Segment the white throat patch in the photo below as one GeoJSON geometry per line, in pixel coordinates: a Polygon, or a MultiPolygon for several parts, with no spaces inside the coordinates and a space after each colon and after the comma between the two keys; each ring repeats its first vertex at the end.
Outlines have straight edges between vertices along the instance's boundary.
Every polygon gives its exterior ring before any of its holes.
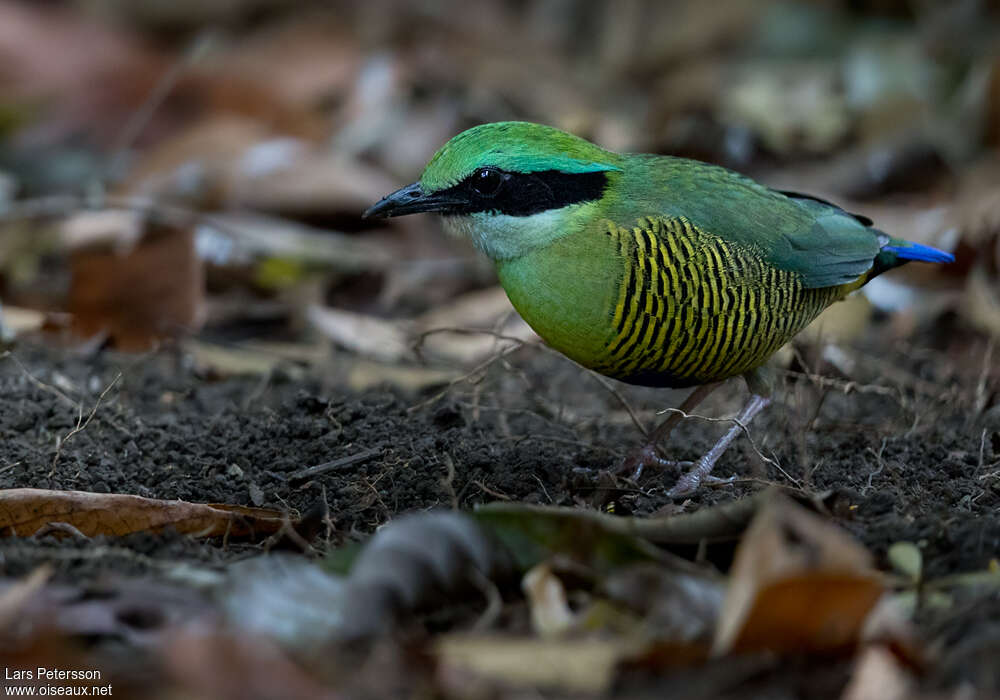
{"type": "Polygon", "coordinates": [[[590,208],[594,206],[594,202],[585,202],[526,216],[514,216],[484,212],[465,215],[443,216],[446,230],[453,235],[470,238],[475,246],[493,260],[507,260],[519,257],[533,249],[545,245],[576,230],[580,222],[587,219],[585,207],[590,208]]]}

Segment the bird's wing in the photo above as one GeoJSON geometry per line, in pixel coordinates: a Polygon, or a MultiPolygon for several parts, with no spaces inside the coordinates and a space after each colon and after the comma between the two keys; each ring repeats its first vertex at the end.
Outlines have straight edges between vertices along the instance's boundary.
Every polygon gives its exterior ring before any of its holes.
{"type": "Polygon", "coordinates": [[[770,246],[770,260],[779,267],[799,272],[805,287],[813,288],[834,286],[854,282],[872,268],[876,256],[887,237],[876,229],[871,228],[872,220],[846,212],[833,204],[812,196],[786,192],[775,192],[811,215],[805,223],[783,229],[770,246]]]}
{"type": "Polygon", "coordinates": [[[867,218],[854,216],[826,201],[812,196],[773,190],[728,169],[679,158],[661,157],[643,157],[634,160],[623,188],[630,196],[621,198],[618,220],[627,220],[635,207],[625,207],[624,202],[641,201],[641,207],[668,217],[684,216],[700,229],[747,248],[775,268],[796,273],[805,288],[831,287],[853,282],[870,270],[881,247],[888,239],[882,232],[870,227],[867,218]]]}
{"type": "Polygon", "coordinates": [[[873,226],[873,220],[866,216],[860,214],[848,212],[844,210],[838,205],[814,195],[787,190],[776,190],[778,193],[790,198],[798,200],[806,200],[824,205],[842,212],[848,215],[860,223],[867,227],[873,226]]]}

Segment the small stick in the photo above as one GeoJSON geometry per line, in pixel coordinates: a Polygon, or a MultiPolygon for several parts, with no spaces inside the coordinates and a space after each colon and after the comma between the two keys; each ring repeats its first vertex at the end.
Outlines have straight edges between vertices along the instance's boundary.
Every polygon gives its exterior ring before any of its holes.
{"type": "Polygon", "coordinates": [[[51,464],[50,475],[55,469],[63,449],[67,441],[87,428],[94,418],[102,402],[106,396],[122,377],[122,372],[118,372],[114,378],[99,395],[92,409],[86,419],[83,419],[82,408],[82,403],[78,404],[79,410],[79,414],[76,426],[65,436],[57,443],[56,450],[51,464]]]}
{"type": "Polygon", "coordinates": [[[365,461],[376,455],[381,453],[381,449],[377,448],[373,448],[355,454],[303,469],[290,475],[286,480],[290,482],[301,481],[322,474],[351,466],[365,461]]]}

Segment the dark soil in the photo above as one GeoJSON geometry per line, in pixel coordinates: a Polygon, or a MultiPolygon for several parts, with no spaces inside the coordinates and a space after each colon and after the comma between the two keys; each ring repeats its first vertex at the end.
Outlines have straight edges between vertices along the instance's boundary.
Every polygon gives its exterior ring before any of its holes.
{"type": "MultiPolygon", "coordinates": [[[[36,346],[17,346],[0,363],[0,488],[30,487],[138,494],[149,497],[270,507],[298,514],[327,508],[332,525],[312,542],[321,549],[359,539],[402,512],[442,506],[467,508],[498,499],[597,507],[614,499],[616,512],[654,513],[733,500],[773,482],[824,495],[840,522],[883,560],[889,545],[905,539],[922,547],[928,577],[986,568],[1000,551],[1000,406],[986,340],[959,332],[912,347],[878,345],[883,329],[875,328],[865,349],[849,351],[855,362],[851,391],[831,366],[818,367],[833,383],[824,387],[796,372],[783,373],[774,405],[750,427],[756,449],[742,437],[720,462],[719,474],[740,476],[732,485],[704,489],[684,505],[665,498],[673,475],[646,474],[638,485],[599,474],[616,466],[641,437],[615,397],[577,366],[534,347],[511,354],[509,367],[498,363],[478,382],[459,383],[447,392],[414,395],[386,389],[357,394],[325,383],[322,376],[293,381],[286,375],[214,378],[194,369],[183,351],[135,357],[104,353],[92,357],[36,346]],[[296,471],[372,450],[368,459],[303,481],[289,480],[296,471]]],[[[81,579],[154,569],[157,561],[221,564],[257,551],[261,545],[220,543],[166,533],[122,538],[110,543],[119,556],[92,556],[93,545],[68,538],[7,538],[0,545],[0,568],[6,576],[25,574],[42,561],[55,561],[59,579],[81,579]]],[[[694,459],[711,444],[724,425],[695,419],[683,422],[665,451],[677,459],[694,459]]],[[[616,385],[649,424],[655,410],[679,404],[683,393],[616,385]]],[[[712,416],[733,415],[747,391],[735,380],[711,397],[698,413],[712,416]]],[[[991,634],[1000,612],[969,620],[991,634]]]]}

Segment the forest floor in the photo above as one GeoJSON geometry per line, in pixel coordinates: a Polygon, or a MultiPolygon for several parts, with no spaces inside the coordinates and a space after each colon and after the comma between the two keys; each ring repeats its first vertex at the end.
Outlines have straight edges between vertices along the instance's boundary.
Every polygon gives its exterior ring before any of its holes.
{"type": "MultiPolygon", "coordinates": [[[[671,514],[743,498],[773,482],[815,497],[886,566],[885,555],[891,544],[907,540],[920,546],[926,578],[989,569],[1000,551],[1000,410],[984,392],[993,350],[985,339],[958,331],[923,338],[923,345],[883,347],[885,330],[876,323],[860,349],[849,350],[855,373],[848,382],[826,368],[823,380],[797,363],[783,373],[773,406],[749,427],[752,441],[742,437],[718,464],[718,475],[737,475],[733,484],[706,488],[683,503],[665,497],[672,478],[647,472],[636,484],[612,472],[641,437],[616,395],[577,366],[534,345],[515,350],[475,379],[418,393],[381,389],[360,392],[333,384],[316,371],[221,377],[204,371],[181,349],[143,355],[84,354],[34,345],[17,345],[0,362],[0,442],[4,447],[0,488],[33,487],[268,507],[292,514],[323,512],[325,526],[312,543],[324,551],[363,538],[402,513],[441,507],[466,509],[495,500],[605,508],[621,514],[671,514]],[[302,469],[351,457],[340,467],[310,478],[292,476],[302,469]]],[[[55,579],[79,585],[124,576],[158,577],[180,563],[219,568],[262,551],[268,545],[227,542],[167,532],[111,538],[96,552],[93,540],[51,535],[5,539],[2,554],[8,576],[26,575],[44,562],[55,563],[55,579]]],[[[990,656],[973,641],[995,639],[1000,626],[1000,605],[980,606],[957,621],[953,610],[945,626],[959,625],[969,645],[947,670],[990,656]]],[[[681,423],[665,452],[688,461],[707,448],[724,426],[694,417],[681,423]]],[[[683,392],[616,386],[641,419],[652,424],[655,411],[680,403],[683,392]]],[[[700,416],[733,416],[747,389],[733,380],[697,410],[700,416]]],[[[923,623],[940,626],[943,620],[930,616],[923,623]]]]}

